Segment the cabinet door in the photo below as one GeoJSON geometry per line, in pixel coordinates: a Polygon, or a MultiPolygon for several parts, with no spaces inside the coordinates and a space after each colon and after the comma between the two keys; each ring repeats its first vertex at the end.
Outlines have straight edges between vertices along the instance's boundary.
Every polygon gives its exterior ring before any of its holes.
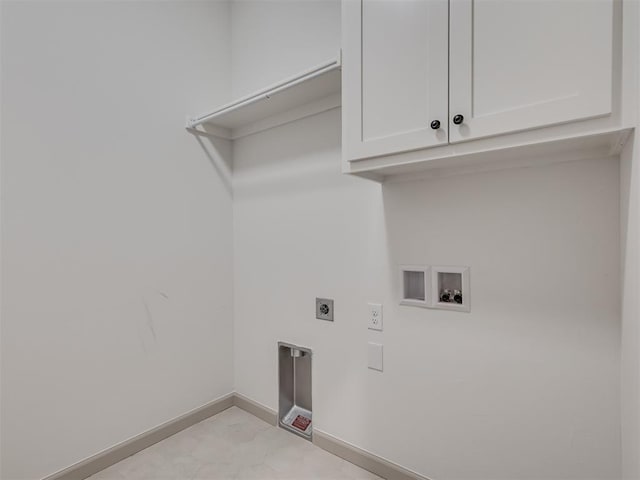
{"type": "Polygon", "coordinates": [[[493,135],[611,114],[612,100],[612,60],[613,0],[450,0],[450,143],[493,135]],[[452,123],[455,115],[461,115],[465,118],[460,125],[452,123]]]}
{"type": "Polygon", "coordinates": [[[346,160],[351,160],[422,148],[448,143],[448,0],[343,0],[343,149],[346,160]],[[440,121],[440,128],[433,129],[430,124],[435,120],[440,121]]]}

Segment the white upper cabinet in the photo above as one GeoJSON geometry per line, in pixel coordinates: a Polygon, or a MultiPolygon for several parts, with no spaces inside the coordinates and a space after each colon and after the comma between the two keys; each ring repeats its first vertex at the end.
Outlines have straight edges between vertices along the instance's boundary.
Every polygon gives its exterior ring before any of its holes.
{"type": "Polygon", "coordinates": [[[450,143],[610,114],[612,102],[612,52],[613,0],[451,0],[449,21],[450,29],[450,123],[449,137],[450,143]],[[454,124],[455,115],[461,115],[464,119],[460,125],[454,124]]]}
{"type": "Polygon", "coordinates": [[[560,150],[588,144],[577,137],[600,135],[593,144],[605,149],[620,144],[621,130],[620,74],[623,51],[621,0],[343,0],[343,29],[342,102],[344,171],[349,173],[394,174],[409,164],[402,172],[431,168],[446,168],[465,155],[467,165],[476,161],[470,156],[480,152],[490,162],[492,152],[548,143],[550,148],[536,150],[551,155],[560,150]]]}
{"type": "Polygon", "coordinates": [[[403,150],[423,148],[448,142],[448,0],[345,0],[343,7],[343,22],[350,27],[343,34],[343,147],[348,158],[364,158],[403,150]],[[432,128],[432,122],[439,122],[439,128],[432,128]]]}

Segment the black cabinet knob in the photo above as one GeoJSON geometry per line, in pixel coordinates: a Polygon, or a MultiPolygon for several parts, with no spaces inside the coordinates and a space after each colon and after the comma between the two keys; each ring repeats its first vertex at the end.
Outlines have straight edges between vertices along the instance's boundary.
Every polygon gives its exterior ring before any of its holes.
{"type": "Polygon", "coordinates": [[[464,119],[463,115],[459,114],[458,114],[453,117],[453,122],[455,125],[459,125],[463,123],[464,119]]]}
{"type": "Polygon", "coordinates": [[[433,120],[430,125],[432,129],[437,130],[440,128],[441,124],[439,120],[433,120]]]}

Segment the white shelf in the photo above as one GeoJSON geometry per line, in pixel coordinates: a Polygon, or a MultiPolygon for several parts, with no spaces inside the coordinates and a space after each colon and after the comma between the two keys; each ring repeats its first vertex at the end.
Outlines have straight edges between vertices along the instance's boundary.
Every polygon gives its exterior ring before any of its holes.
{"type": "Polygon", "coordinates": [[[341,78],[341,63],[339,57],[252,94],[220,107],[209,113],[187,119],[187,129],[196,129],[201,125],[207,132],[207,126],[215,127],[210,133],[232,139],[237,138],[333,108],[340,106],[341,78]]]}

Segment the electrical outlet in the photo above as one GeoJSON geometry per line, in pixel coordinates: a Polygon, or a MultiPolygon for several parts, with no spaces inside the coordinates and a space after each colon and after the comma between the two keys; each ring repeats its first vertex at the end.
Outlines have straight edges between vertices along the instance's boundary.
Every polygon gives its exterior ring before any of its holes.
{"type": "Polygon", "coordinates": [[[320,298],[316,298],[316,318],[321,320],[334,321],[334,307],[332,299],[320,298]]]}
{"type": "Polygon", "coordinates": [[[383,329],[383,325],[382,304],[373,304],[369,304],[369,310],[368,329],[380,331],[384,330],[383,329]]]}

